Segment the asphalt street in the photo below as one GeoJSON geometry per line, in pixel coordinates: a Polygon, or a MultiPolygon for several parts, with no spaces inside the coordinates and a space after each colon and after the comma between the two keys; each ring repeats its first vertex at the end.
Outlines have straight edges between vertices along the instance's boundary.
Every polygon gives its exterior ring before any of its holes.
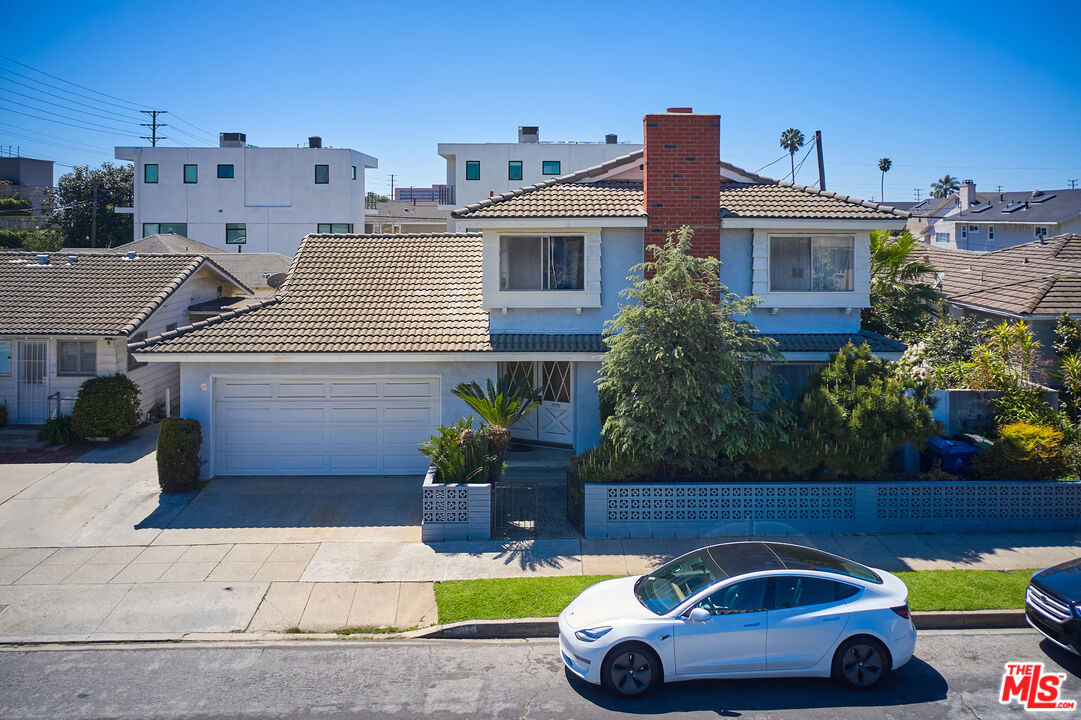
{"type": "MultiPolygon", "coordinates": [[[[867,718],[980,718],[1021,717],[1028,713],[1018,705],[1000,705],[998,695],[1005,662],[1042,661],[1050,672],[1068,672],[1062,697],[1081,701],[1081,663],[1027,630],[1003,631],[925,632],[920,635],[916,658],[872,692],[848,692],[826,679],[699,681],[666,685],[649,698],[634,702],[617,699],[564,673],[555,640],[476,641],[315,641],[11,647],[0,649],[0,717],[10,720],[25,718],[480,718],[545,718],[576,719],[649,716],[828,719],[867,718]]],[[[1051,712],[1044,717],[1065,717],[1074,713],[1051,712]]]]}

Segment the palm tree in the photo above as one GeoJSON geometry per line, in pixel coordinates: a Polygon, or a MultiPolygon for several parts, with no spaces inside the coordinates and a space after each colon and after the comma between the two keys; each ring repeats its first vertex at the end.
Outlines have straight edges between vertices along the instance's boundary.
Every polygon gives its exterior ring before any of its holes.
{"type": "Polygon", "coordinates": [[[805,143],[805,138],[803,134],[800,130],[793,128],[789,128],[782,133],[780,140],[780,146],[790,153],[791,173],[791,181],[794,183],[795,178],[794,153],[800,149],[805,143]]]}
{"type": "Polygon", "coordinates": [[[885,203],[884,192],[884,175],[892,168],[892,162],[889,158],[885,157],[879,160],[878,167],[881,172],[880,191],[880,201],[885,203]]]}
{"type": "Polygon", "coordinates": [[[934,198],[946,198],[958,192],[960,185],[960,180],[947,174],[942,178],[934,182],[931,187],[934,198]]]}
{"type": "Polygon", "coordinates": [[[932,282],[937,270],[926,257],[920,254],[921,241],[906,230],[895,236],[884,230],[872,230],[870,236],[871,308],[864,310],[862,316],[864,328],[895,338],[912,335],[923,327],[926,321],[940,314],[942,295],[932,282]]]}
{"type": "Polygon", "coordinates": [[[513,381],[508,373],[497,380],[495,386],[489,378],[484,389],[476,382],[458,384],[452,392],[466,403],[488,423],[487,437],[493,460],[490,476],[491,482],[498,482],[502,475],[503,463],[510,444],[511,435],[509,427],[520,421],[540,405],[538,393],[524,377],[513,381]]]}

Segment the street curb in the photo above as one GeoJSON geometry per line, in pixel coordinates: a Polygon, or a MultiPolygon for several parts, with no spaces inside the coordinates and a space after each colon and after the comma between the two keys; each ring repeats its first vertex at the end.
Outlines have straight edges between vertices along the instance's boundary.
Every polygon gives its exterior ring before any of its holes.
{"type": "MultiPolygon", "coordinates": [[[[465,621],[414,631],[413,637],[429,639],[503,639],[548,637],[558,637],[558,626],[556,618],[524,618],[516,620],[489,620],[465,621]]],[[[1002,629],[1027,627],[1024,610],[937,611],[911,612],[912,620],[918,630],[965,629],[1002,629]]]]}

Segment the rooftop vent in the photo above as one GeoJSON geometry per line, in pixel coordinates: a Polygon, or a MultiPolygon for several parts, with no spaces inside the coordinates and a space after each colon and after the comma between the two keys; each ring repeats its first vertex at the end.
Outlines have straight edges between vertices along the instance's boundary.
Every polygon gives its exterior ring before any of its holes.
{"type": "Polygon", "coordinates": [[[49,265],[49,254],[37,254],[37,261],[38,265],[49,265]]]}
{"type": "Polygon", "coordinates": [[[539,126],[519,126],[518,131],[518,143],[539,143],[539,126]]]}
{"type": "Polygon", "coordinates": [[[219,134],[219,147],[246,147],[246,134],[238,132],[224,132],[219,134]]]}
{"type": "Polygon", "coordinates": [[[1037,188],[1032,191],[1031,196],[1032,198],[1036,198],[1042,196],[1043,192],[1037,188]]]}
{"type": "Polygon", "coordinates": [[[78,261],[78,256],[76,255],[68,255],[67,257],[69,264],[76,264],[78,261]]]}
{"type": "Polygon", "coordinates": [[[126,259],[130,261],[131,260],[135,260],[137,256],[135,251],[128,251],[126,255],[126,259]]]}
{"type": "Polygon", "coordinates": [[[605,134],[605,144],[618,144],[618,138],[616,134],[605,134]]]}
{"type": "Polygon", "coordinates": [[[321,137],[317,136],[310,136],[308,139],[308,148],[322,148],[322,141],[321,137]]]}

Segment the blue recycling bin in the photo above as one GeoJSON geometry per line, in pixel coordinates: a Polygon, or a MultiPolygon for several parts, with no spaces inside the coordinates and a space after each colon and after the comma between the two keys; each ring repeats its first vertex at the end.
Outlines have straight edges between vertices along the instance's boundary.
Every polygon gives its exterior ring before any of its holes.
{"type": "Polygon", "coordinates": [[[939,437],[930,439],[927,443],[927,452],[941,459],[941,468],[946,472],[957,475],[963,475],[979,449],[968,443],[939,437]]]}

